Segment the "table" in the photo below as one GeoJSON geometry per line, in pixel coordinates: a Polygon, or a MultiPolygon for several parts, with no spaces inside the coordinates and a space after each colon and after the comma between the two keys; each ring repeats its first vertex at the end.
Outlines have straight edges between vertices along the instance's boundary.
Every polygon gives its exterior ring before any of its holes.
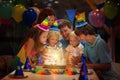
{"type": "MultiPolygon", "coordinates": [[[[28,75],[28,77],[23,79],[18,79],[10,78],[9,76],[10,74],[14,74],[15,72],[14,70],[13,72],[3,78],[2,80],[78,80],[79,74],[73,75],[68,75],[58,74],[44,75],[37,74],[30,72],[24,72],[24,75],[28,75]]],[[[87,70],[91,72],[94,74],[88,75],[88,79],[91,80],[99,80],[94,70],[93,69],[89,69],[87,70]]]]}

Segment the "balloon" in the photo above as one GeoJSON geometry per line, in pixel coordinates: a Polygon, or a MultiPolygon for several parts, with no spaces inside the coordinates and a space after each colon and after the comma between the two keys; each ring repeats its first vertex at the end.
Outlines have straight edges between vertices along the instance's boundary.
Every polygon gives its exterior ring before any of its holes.
{"type": "Polygon", "coordinates": [[[1,18],[0,20],[1,24],[3,24],[7,25],[11,24],[12,20],[11,19],[7,19],[1,18]]]}
{"type": "Polygon", "coordinates": [[[37,15],[37,14],[34,9],[30,8],[29,8],[26,10],[25,11],[23,14],[23,22],[27,25],[32,25],[30,24],[34,23],[35,19],[36,21],[37,15]]]}
{"type": "Polygon", "coordinates": [[[116,17],[118,10],[117,5],[114,5],[116,4],[111,1],[107,1],[104,6],[103,9],[104,7],[104,12],[105,16],[109,19],[114,19],[116,17]]]}
{"type": "Polygon", "coordinates": [[[26,6],[28,2],[28,0],[13,0],[14,4],[15,5],[20,4],[26,6]]]}
{"type": "Polygon", "coordinates": [[[40,13],[41,12],[39,8],[35,7],[30,7],[33,9],[34,9],[37,14],[37,18],[35,22],[36,22],[40,13]]]}
{"type": "Polygon", "coordinates": [[[18,22],[22,21],[22,17],[24,12],[26,9],[23,5],[16,5],[15,7],[14,5],[12,17],[14,18],[16,22],[18,22]]]}
{"type": "Polygon", "coordinates": [[[95,10],[90,12],[89,14],[89,18],[88,18],[90,22],[93,26],[98,27],[100,28],[104,26],[105,21],[105,17],[103,12],[101,10],[97,9],[95,10]]]}
{"type": "Polygon", "coordinates": [[[11,2],[7,1],[3,1],[0,5],[0,17],[2,18],[9,19],[12,15],[13,8],[13,4],[11,2]]]}

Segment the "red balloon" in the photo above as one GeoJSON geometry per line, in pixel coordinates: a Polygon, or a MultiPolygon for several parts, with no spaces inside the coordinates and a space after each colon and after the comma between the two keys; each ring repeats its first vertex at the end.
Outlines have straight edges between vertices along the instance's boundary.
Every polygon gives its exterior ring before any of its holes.
{"type": "Polygon", "coordinates": [[[95,10],[90,12],[89,15],[89,20],[92,25],[96,27],[100,27],[99,28],[104,26],[105,21],[105,17],[103,11],[98,9],[95,10]]]}
{"type": "Polygon", "coordinates": [[[7,19],[1,18],[0,20],[1,24],[3,24],[7,25],[11,24],[12,20],[11,19],[7,19]]]}

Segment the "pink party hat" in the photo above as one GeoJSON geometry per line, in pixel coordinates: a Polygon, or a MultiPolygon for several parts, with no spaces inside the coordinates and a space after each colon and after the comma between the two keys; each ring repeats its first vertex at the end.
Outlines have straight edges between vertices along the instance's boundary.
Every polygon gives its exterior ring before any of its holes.
{"type": "Polygon", "coordinates": [[[40,29],[46,32],[47,31],[49,31],[48,22],[48,17],[47,17],[40,23],[42,24],[37,24],[36,26],[40,29]]]}

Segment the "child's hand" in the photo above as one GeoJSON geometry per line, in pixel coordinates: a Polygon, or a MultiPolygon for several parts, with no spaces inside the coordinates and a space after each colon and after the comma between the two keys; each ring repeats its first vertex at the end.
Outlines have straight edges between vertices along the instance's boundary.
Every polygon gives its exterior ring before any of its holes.
{"type": "Polygon", "coordinates": [[[78,56],[75,57],[74,55],[71,59],[73,60],[71,60],[74,65],[75,63],[75,65],[79,63],[80,59],[80,57],[78,56]]]}
{"type": "Polygon", "coordinates": [[[82,64],[80,61],[78,64],[77,64],[80,69],[82,65],[82,64]]]}

